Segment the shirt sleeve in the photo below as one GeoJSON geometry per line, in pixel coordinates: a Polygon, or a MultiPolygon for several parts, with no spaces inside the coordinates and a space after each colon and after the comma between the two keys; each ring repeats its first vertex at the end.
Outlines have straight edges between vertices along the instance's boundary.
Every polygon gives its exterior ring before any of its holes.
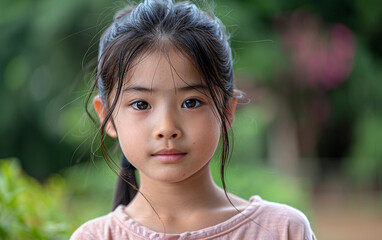
{"type": "Polygon", "coordinates": [[[267,236],[271,235],[270,239],[285,240],[317,240],[311,228],[308,218],[302,212],[297,209],[287,205],[273,202],[266,201],[259,198],[257,198],[257,202],[259,203],[259,207],[257,213],[257,218],[256,218],[260,226],[259,230],[268,233],[267,236]]]}
{"type": "Polygon", "coordinates": [[[309,222],[306,216],[301,212],[297,210],[293,209],[293,211],[288,210],[288,221],[286,222],[287,226],[287,233],[288,237],[285,239],[292,240],[316,240],[315,234],[314,234],[309,222]]]}

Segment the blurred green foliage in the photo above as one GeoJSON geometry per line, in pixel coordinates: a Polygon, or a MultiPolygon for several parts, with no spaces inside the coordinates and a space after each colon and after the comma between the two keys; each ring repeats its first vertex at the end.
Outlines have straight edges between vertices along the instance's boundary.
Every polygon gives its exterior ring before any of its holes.
{"type": "Polygon", "coordinates": [[[71,223],[69,216],[65,210],[68,209],[67,201],[67,187],[63,178],[56,175],[48,180],[42,185],[32,178],[24,174],[20,168],[19,163],[13,158],[8,160],[0,160],[0,239],[68,239],[71,223]]]}
{"type": "Polygon", "coordinates": [[[84,115],[83,102],[87,91],[84,87],[86,83],[83,68],[96,54],[90,46],[97,41],[92,38],[102,28],[96,20],[103,21],[101,10],[106,7],[111,11],[105,11],[111,15],[113,11],[107,1],[98,0],[72,1],[58,1],[42,0],[34,1],[24,0],[12,1],[6,0],[1,2],[0,28],[1,32],[0,45],[2,46],[0,54],[0,108],[2,112],[0,119],[0,132],[1,138],[6,139],[0,146],[0,157],[7,157],[14,156],[19,158],[23,167],[32,175],[39,178],[43,178],[54,172],[75,162],[88,148],[89,144],[82,144],[91,134],[88,130],[91,125],[87,122],[80,122],[84,115]]]}
{"type": "Polygon", "coordinates": [[[113,193],[113,189],[116,177],[108,168],[104,162],[98,162],[91,166],[84,164],[80,165],[64,170],[61,175],[56,174],[48,178],[42,183],[37,181],[23,172],[17,159],[0,160],[0,239],[40,239],[47,240],[52,239],[57,240],[69,238],[76,228],[86,221],[105,214],[111,210],[111,204],[113,193]]]}

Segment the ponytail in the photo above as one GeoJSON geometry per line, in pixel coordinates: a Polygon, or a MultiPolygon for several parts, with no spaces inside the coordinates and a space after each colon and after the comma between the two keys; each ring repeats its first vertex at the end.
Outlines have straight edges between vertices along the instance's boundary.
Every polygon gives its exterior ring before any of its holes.
{"type": "Polygon", "coordinates": [[[135,190],[130,184],[137,186],[137,184],[135,172],[135,168],[127,159],[123,154],[123,156],[121,160],[121,170],[120,174],[117,179],[116,186],[113,203],[112,209],[114,210],[118,205],[128,205],[135,196],[137,192],[136,188],[135,190]],[[129,185],[126,181],[130,183],[129,185]]]}

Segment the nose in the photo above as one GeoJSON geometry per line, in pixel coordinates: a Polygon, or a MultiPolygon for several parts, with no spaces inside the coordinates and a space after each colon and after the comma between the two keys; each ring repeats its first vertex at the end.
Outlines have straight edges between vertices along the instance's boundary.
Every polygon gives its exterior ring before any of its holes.
{"type": "Polygon", "coordinates": [[[176,139],[181,138],[183,134],[179,126],[178,125],[178,121],[176,120],[176,116],[172,116],[168,111],[166,114],[160,114],[160,116],[158,116],[158,120],[156,126],[156,127],[153,132],[154,138],[159,140],[160,139],[176,139]]]}

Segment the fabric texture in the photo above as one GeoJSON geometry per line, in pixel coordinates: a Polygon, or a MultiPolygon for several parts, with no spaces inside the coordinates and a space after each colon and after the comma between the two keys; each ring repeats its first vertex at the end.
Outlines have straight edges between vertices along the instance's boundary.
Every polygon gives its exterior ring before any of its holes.
{"type": "Polygon", "coordinates": [[[131,219],[124,211],[125,206],[121,205],[117,207],[114,211],[104,216],[92,220],[84,224],[74,232],[70,240],[88,240],[92,239],[113,240],[118,240],[122,239],[131,240],[153,239],[180,240],[211,239],[222,240],[312,240],[316,239],[312,231],[308,220],[305,215],[296,209],[287,205],[266,201],[257,196],[253,196],[250,200],[250,205],[241,213],[239,213],[227,220],[214,226],[208,227],[200,230],[178,234],[167,234],[153,231],[131,219]]]}

